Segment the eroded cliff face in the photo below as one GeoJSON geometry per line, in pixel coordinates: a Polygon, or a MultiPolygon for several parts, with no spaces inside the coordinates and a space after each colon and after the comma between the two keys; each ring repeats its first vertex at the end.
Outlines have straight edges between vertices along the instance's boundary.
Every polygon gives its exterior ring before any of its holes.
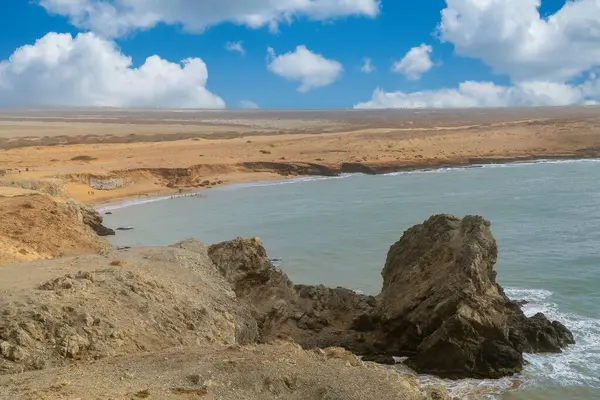
{"type": "Polygon", "coordinates": [[[97,235],[104,236],[115,232],[102,225],[102,217],[92,208],[73,201],[26,189],[9,189],[14,192],[8,196],[8,189],[0,187],[0,266],[18,262],[67,256],[101,251],[110,245],[97,235]]]}
{"type": "Polygon", "coordinates": [[[210,257],[232,284],[238,297],[250,303],[264,340],[280,334],[290,336],[305,347],[340,346],[376,360],[390,361],[393,356],[408,356],[407,364],[419,371],[452,378],[473,377],[497,378],[519,372],[524,365],[523,352],[557,352],[573,342],[572,333],[558,321],[550,322],[542,313],[528,319],[516,303],[510,300],[496,281],[495,265],[498,252],[496,242],[490,231],[490,223],[481,217],[469,216],[462,219],[447,215],[437,215],[405,232],[402,238],[390,248],[383,272],[383,289],[378,297],[360,295],[342,288],[332,289],[321,286],[293,285],[285,274],[272,265],[259,239],[239,239],[209,247],[210,257]]]}

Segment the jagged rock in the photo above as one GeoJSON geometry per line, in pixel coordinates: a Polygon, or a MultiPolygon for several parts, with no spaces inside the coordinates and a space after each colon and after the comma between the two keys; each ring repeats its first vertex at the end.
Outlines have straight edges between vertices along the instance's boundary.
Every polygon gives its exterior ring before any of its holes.
{"type": "Polygon", "coordinates": [[[407,364],[419,371],[451,378],[474,377],[497,378],[519,372],[524,364],[523,352],[557,352],[574,341],[568,329],[558,322],[551,322],[541,313],[529,319],[523,314],[518,303],[510,300],[496,281],[497,245],[490,231],[490,223],[480,217],[469,216],[462,219],[447,215],[436,215],[423,224],[409,229],[398,242],[391,247],[383,271],[383,291],[378,297],[364,296],[343,288],[332,289],[321,286],[294,285],[283,272],[273,266],[259,239],[239,239],[210,246],[209,257],[231,283],[238,297],[251,305],[264,341],[282,335],[289,336],[306,348],[342,347],[363,355],[369,360],[393,362],[393,356],[408,357],[407,364]]]}
{"type": "Polygon", "coordinates": [[[510,300],[496,281],[495,265],[498,252],[496,242],[490,231],[490,223],[481,217],[469,216],[462,219],[447,215],[437,215],[420,225],[411,228],[390,249],[383,272],[383,289],[378,297],[364,296],[343,288],[332,289],[321,286],[293,285],[285,274],[273,266],[259,239],[238,239],[209,247],[209,256],[233,286],[237,296],[252,305],[264,341],[283,334],[292,338],[305,347],[343,347],[365,356],[369,360],[393,362],[393,356],[408,357],[407,364],[419,371],[451,378],[475,377],[496,378],[520,372],[524,364],[523,352],[557,352],[574,341],[571,332],[559,322],[550,322],[542,313],[528,319],[520,309],[519,303],[510,300]]]}
{"type": "Polygon", "coordinates": [[[575,343],[572,333],[564,325],[557,321],[550,321],[543,313],[538,313],[532,317],[527,319],[523,327],[523,333],[527,339],[525,351],[532,352],[539,352],[560,353],[567,345],[575,343]]]}
{"type": "Polygon", "coordinates": [[[213,262],[231,283],[237,296],[252,306],[264,341],[270,340],[281,334],[291,337],[306,348],[336,346],[341,346],[353,349],[356,342],[355,333],[351,329],[354,319],[360,315],[371,312],[376,303],[373,297],[361,295],[349,290],[341,288],[332,289],[321,286],[294,285],[285,274],[271,263],[260,239],[254,238],[249,239],[237,238],[238,239],[210,246],[208,252],[213,262]]]}
{"type": "Polygon", "coordinates": [[[497,258],[497,244],[490,231],[490,223],[481,217],[469,216],[462,219],[447,215],[437,215],[420,225],[410,228],[397,243],[390,248],[382,274],[384,282],[377,314],[381,320],[378,325],[378,343],[383,353],[409,356],[407,364],[419,371],[452,378],[473,377],[488,377],[495,378],[519,372],[523,366],[523,352],[555,352],[574,341],[570,332],[559,322],[550,323],[542,314],[527,319],[516,303],[509,300],[497,283],[494,268],[497,258]]]}
{"type": "Polygon", "coordinates": [[[90,227],[97,235],[102,237],[107,236],[116,235],[115,231],[103,225],[103,217],[94,209],[84,204],[69,200],[67,203],[68,207],[72,209],[77,212],[80,216],[84,224],[90,227]]]}

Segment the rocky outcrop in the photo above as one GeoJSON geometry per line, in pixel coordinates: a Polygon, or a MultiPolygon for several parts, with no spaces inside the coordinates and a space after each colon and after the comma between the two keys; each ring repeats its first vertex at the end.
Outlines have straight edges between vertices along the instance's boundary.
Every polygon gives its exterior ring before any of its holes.
{"type": "Polygon", "coordinates": [[[516,302],[511,301],[497,283],[494,268],[498,252],[496,242],[490,231],[490,223],[480,217],[469,216],[462,219],[447,215],[437,215],[422,224],[409,229],[398,242],[391,247],[383,271],[383,289],[378,297],[363,296],[342,288],[331,289],[320,286],[293,285],[287,277],[270,263],[265,250],[258,239],[239,239],[209,247],[209,256],[233,286],[237,295],[252,305],[263,339],[272,338],[279,334],[287,335],[306,347],[340,346],[379,361],[391,361],[392,356],[408,356],[407,364],[418,371],[451,378],[474,377],[498,378],[519,372],[524,365],[523,352],[557,352],[574,341],[571,332],[559,322],[550,322],[542,313],[527,319],[516,302]]]}
{"type": "Polygon", "coordinates": [[[256,322],[245,304],[237,300],[229,285],[210,261],[202,244],[194,241],[165,248],[142,248],[125,251],[108,251],[103,254],[18,264],[0,268],[0,315],[4,316],[0,321],[0,374],[42,369],[78,361],[93,360],[112,356],[157,351],[173,347],[242,345],[256,342],[259,337],[256,322]]]}
{"type": "MultiPolygon", "coordinates": [[[[73,201],[59,198],[33,191],[29,192],[10,197],[0,195],[0,266],[19,262],[75,255],[101,251],[109,246],[108,242],[98,236],[97,232],[102,233],[101,219],[97,212],[90,208],[73,201]]],[[[0,188],[1,192],[8,188],[0,188]]]]}
{"type": "Polygon", "coordinates": [[[247,239],[239,238],[235,240],[214,245],[209,247],[209,255],[214,263],[231,283],[238,298],[245,300],[253,308],[253,314],[257,320],[263,342],[282,335],[291,337],[306,348],[334,346],[341,346],[353,349],[358,340],[357,335],[351,328],[353,322],[358,316],[372,311],[376,303],[374,297],[361,295],[343,288],[328,288],[321,286],[294,285],[285,274],[271,263],[260,239],[254,238],[247,239]]]}
{"type": "MultiPolygon", "coordinates": [[[[487,220],[471,216],[461,219],[446,215],[438,215],[406,231],[400,240],[390,248],[383,272],[382,293],[375,297],[358,294],[347,289],[293,284],[286,275],[272,264],[260,240],[240,238],[205,248],[201,242],[189,240],[167,248],[153,248],[118,251],[104,248],[101,254],[12,266],[0,270],[0,314],[7,316],[0,324],[0,373],[62,364],[70,359],[85,360],[140,351],[157,351],[171,347],[216,344],[226,345],[270,342],[278,338],[291,338],[305,348],[341,347],[380,362],[393,362],[393,356],[406,356],[407,364],[418,371],[451,378],[472,377],[502,377],[522,370],[524,352],[557,352],[574,341],[567,327],[540,314],[527,318],[516,302],[511,301],[497,283],[494,268],[498,250],[487,220]]],[[[56,227],[44,243],[52,244],[58,230],[82,240],[89,229],[71,231],[66,221],[72,221],[76,210],[80,219],[98,222],[97,213],[88,213],[76,203],[56,204],[49,196],[35,196],[7,199],[7,216],[15,213],[41,238],[47,238],[28,221],[48,214],[49,220],[43,225],[56,227]]]]}
{"type": "Polygon", "coordinates": [[[107,236],[116,235],[115,230],[114,230],[103,225],[103,217],[93,208],[80,203],[79,203],[74,207],[77,209],[81,216],[83,223],[93,230],[97,235],[102,237],[107,236]]]}
{"type": "Polygon", "coordinates": [[[452,378],[471,377],[488,377],[495,378],[519,372],[524,365],[523,352],[558,352],[573,341],[572,335],[561,323],[548,321],[541,313],[528,319],[516,303],[510,300],[497,283],[494,268],[498,252],[496,243],[490,231],[490,223],[481,217],[469,216],[462,219],[447,215],[437,215],[422,224],[411,228],[391,247],[382,273],[383,287],[376,315],[378,322],[375,327],[378,351],[387,354],[408,356],[407,364],[419,371],[452,378]]]}
{"type": "MultiPolygon", "coordinates": [[[[123,251],[108,250],[100,254],[33,262],[0,268],[0,386],[0,399],[125,398],[289,399],[308,400],[331,399],[450,400],[446,391],[438,387],[421,388],[415,378],[362,361],[355,355],[341,348],[332,347],[308,351],[289,340],[277,339],[258,345],[259,331],[254,315],[269,309],[268,295],[260,295],[250,284],[254,278],[266,279],[274,285],[272,295],[290,295],[290,304],[300,307],[303,298],[325,297],[315,302],[331,310],[337,299],[328,289],[293,288],[285,276],[266,264],[260,241],[240,240],[212,247],[211,256],[222,264],[220,270],[213,264],[204,245],[196,240],[187,240],[169,247],[140,248],[123,251]],[[254,309],[249,301],[250,297],[263,300],[254,309]],[[242,296],[236,296],[229,282],[237,282],[236,289],[242,296]]],[[[280,321],[270,315],[261,322],[272,321],[274,328],[280,321]]]]}

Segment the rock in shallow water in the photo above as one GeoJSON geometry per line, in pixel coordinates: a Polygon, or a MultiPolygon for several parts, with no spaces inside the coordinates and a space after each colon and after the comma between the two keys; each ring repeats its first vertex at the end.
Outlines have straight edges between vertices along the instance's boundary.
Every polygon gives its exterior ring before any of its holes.
{"type": "Polygon", "coordinates": [[[523,352],[557,352],[574,341],[571,332],[559,322],[550,322],[542,313],[527,319],[517,303],[510,300],[496,281],[497,244],[490,231],[490,223],[481,217],[469,216],[462,219],[447,215],[437,215],[420,225],[410,228],[397,243],[390,248],[382,275],[384,280],[382,293],[376,297],[366,296],[341,288],[331,289],[320,286],[293,285],[285,274],[272,265],[260,241],[256,239],[240,239],[211,246],[209,253],[212,260],[232,283],[238,296],[251,304],[265,340],[282,333],[293,338],[305,347],[341,346],[372,359],[388,359],[392,356],[408,356],[407,364],[418,371],[450,378],[497,378],[520,372],[524,363],[523,352]]]}
{"type": "Polygon", "coordinates": [[[411,228],[390,249],[382,274],[384,281],[379,306],[375,312],[381,319],[376,336],[384,352],[408,356],[407,364],[418,371],[451,378],[476,377],[497,378],[519,372],[524,365],[523,352],[555,352],[573,342],[573,337],[563,325],[557,322],[551,323],[541,314],[528,319],[516,303],[510,300],[496,281],[497,244],[490,231],[490,222],[478,216],[468,216],[462,219],[447,215],[436,215],[424,223],[411,228]]]}
{"type": "Polygon", "coordinates": [[[350,330],[353,320],[360,315],[371,312],[376,303],[374,297],[361,295],[344,288],[333,289],[321,286],[294,285],[285,274],[271,263],[259,238],[238,238],[232,241],[225,242],[210,246],[208,252],[211,259],[225,277],[231,282],[237,296],[248,303],[253,310],[259,325],[263,341],[268,341],[282,334],[291,337],[306,348],[336,346],[354,349],[352,344],[357,342],[356,333],[350,330]]]}

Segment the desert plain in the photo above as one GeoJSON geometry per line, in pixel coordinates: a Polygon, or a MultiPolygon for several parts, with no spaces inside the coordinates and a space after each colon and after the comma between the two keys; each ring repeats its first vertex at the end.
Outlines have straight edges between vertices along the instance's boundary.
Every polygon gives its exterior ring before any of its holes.
{"type": "Polygon", "coordinates": [[[0,183],[51,178],[63,180],[71,197],[83,202],[97,204],[138,196],[165,194],[213,187],[238,182],[279,179],[311,174],[334,174],[342,172],[378,173],[408,169],[554,158],[591,158],[600,155],[600,107],[578,107],[459,110],[382,110],[374,111],[330,110],[277,111],[273,110],[150,110],[80,109],[0,110],[0,176],[0,183]],[[93,181],[118,181],[108,190],[94,189],[93,181]]]}

